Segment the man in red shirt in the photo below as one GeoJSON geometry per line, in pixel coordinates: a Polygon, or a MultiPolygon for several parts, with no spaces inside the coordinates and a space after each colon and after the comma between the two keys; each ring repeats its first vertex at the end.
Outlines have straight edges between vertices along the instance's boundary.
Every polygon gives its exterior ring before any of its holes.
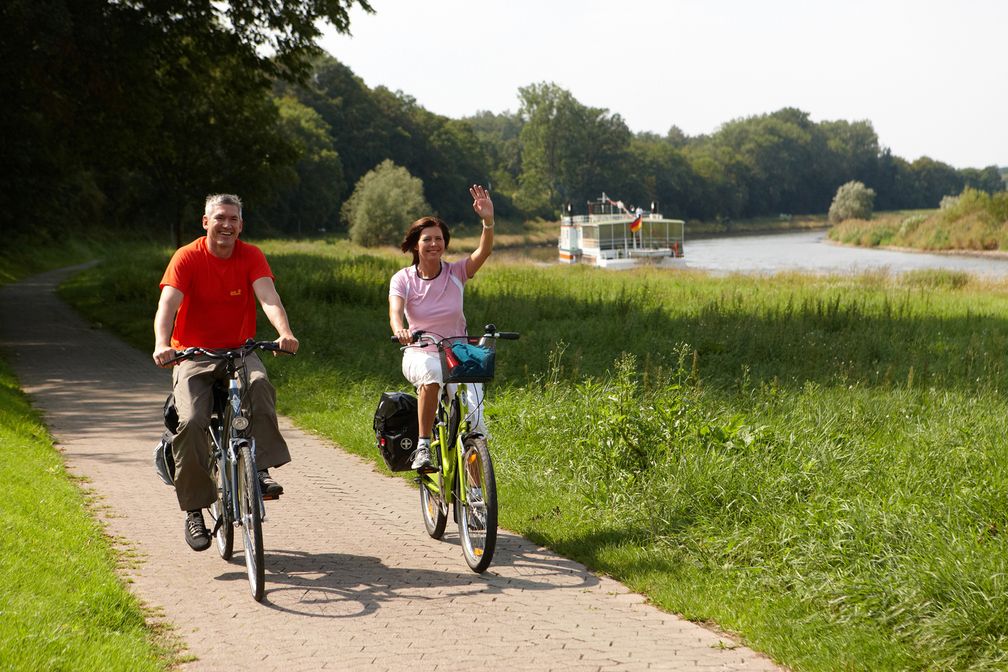
{"type": "MultiPolygon", "coordinates": [[[[195,346],[210,349],[225,349],[238,346],[256,335],[256,301],[280,336],[275,340],[283,351],[296,352],[299,344],[292,332],[269,266],[260,248],[237,240],[243,228],[241,201],[235,194],[208,195],[202,220],[206,235],[175,251],[160,283],[161,293],[154,321],[155,346],[153,353],[154,364],[164,367],[176,351],[195,346]]],[[[211,410],[213,381],[223,376],[223,362],[199,357],[181,363],[173,370],[173,389],[179,416],[178,431],[173,441],[176,492],[181,510],[186,511],[185,540],[196,551],[206,550],[211,540],[201,512],[217,499],[216,485],[209,472],[209,449],[207,438],[211,410]]],[[[284,490],[269,474],[268,469],[288,463],[291,457],[277,424],[274,389],[259,358],[253,353],[247,359],[257,465],[263,496],[277,497],[284,490]]]]}

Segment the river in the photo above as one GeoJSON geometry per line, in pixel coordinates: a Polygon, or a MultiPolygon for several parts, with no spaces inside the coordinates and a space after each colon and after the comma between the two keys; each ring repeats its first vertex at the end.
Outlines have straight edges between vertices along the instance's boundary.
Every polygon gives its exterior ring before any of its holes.
{"type": "Polygon", "coordinates": [[[897,274],[920,269],[941,269],[966,272],[974,275],[995,278],[1008,277],[1008,259],[958,254],[933,254],[837,245],[828,241],[825,231],[740,236],[687,240],[684,247],[687,267],[719,273],[745,273],[768,274],[787,271],[819,273],[856,273],[885,270],[897,274]]]}

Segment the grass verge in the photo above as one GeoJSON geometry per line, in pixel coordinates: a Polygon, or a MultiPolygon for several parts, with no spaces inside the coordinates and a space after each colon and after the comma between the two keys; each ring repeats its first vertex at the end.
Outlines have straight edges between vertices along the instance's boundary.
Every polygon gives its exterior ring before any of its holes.
{"type": "Polygon", "coordinates": [[[177,649],[168,633],[154,634],[145,623],[144,609],[127,590],[115,572],[116,558],[100,527],[88,512],[89,504],[76,482],[67,474],[49,436],[6,364],[0,361],[0,442],[4,447],[0,467],[0,480],[5,487],[4,503],[0,510],[0,611],[0,660],[6,670],[162,670],[177,649]]]}

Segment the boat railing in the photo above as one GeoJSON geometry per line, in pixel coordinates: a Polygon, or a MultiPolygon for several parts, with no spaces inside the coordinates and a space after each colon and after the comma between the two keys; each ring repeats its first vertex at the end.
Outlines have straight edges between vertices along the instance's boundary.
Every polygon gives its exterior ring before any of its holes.
{"type": "MultiPolygon", "coordinates": [[[[601,223],[630,222],[636,217],[622,213],[614,214],[602,214],[580,215],[564,217],[560,224],[569,225],[577,225],[601,223]]],[[[657,220],[663,220],[664,218],[660,213],[646,213],[642,215],[642,221],[657,220]]]]}

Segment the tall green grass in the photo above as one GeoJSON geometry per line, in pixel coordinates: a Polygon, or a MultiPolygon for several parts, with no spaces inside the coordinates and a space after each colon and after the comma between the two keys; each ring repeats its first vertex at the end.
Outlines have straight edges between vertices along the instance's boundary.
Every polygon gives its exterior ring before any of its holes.
{"type": "Polygon", "coordinates": [[[76,484],[68,477],[43,425],[18,389],[16,379],[4,363],[0,361],[0,443],[3,447],[0,471],[4,492],[0,515],[0,666],[4,670],[161,670],[172,655],[168,639],[147,629],[143,610],[115,573],[116,560],[100,526],[89,516],[87,504],[76,484]]]}
{"type": "MultiPolygon", "coordinates": [[[[1004,450],[1008,287],[943,272],[822,278],[791,275],[763,278],[645,270],[614,274],[588,268],[489,263],[466,290],[466,312],[472,327],[488,322],[523,333],[521,341],[501,343],[488,411],[498,472],[502,524],[628,583],[665,609],[739,633],[748,643],[799,670],[1008,670],[1007,456],[1004,450]]],[[[340,240],[327,243],[265,245],[303,351],[270,363],[283,412],[376,462],[370,419],[380,391],[402,387],[398,350],[388,342],[387,288],[390,275],[405,262],[400,254],[361,251],[340,240]]],[[[167,250],[123,253],[73,282],[65,294],[95,318],[120,330],[140,347],[150,348],[150,321],[167,250]]]]}

